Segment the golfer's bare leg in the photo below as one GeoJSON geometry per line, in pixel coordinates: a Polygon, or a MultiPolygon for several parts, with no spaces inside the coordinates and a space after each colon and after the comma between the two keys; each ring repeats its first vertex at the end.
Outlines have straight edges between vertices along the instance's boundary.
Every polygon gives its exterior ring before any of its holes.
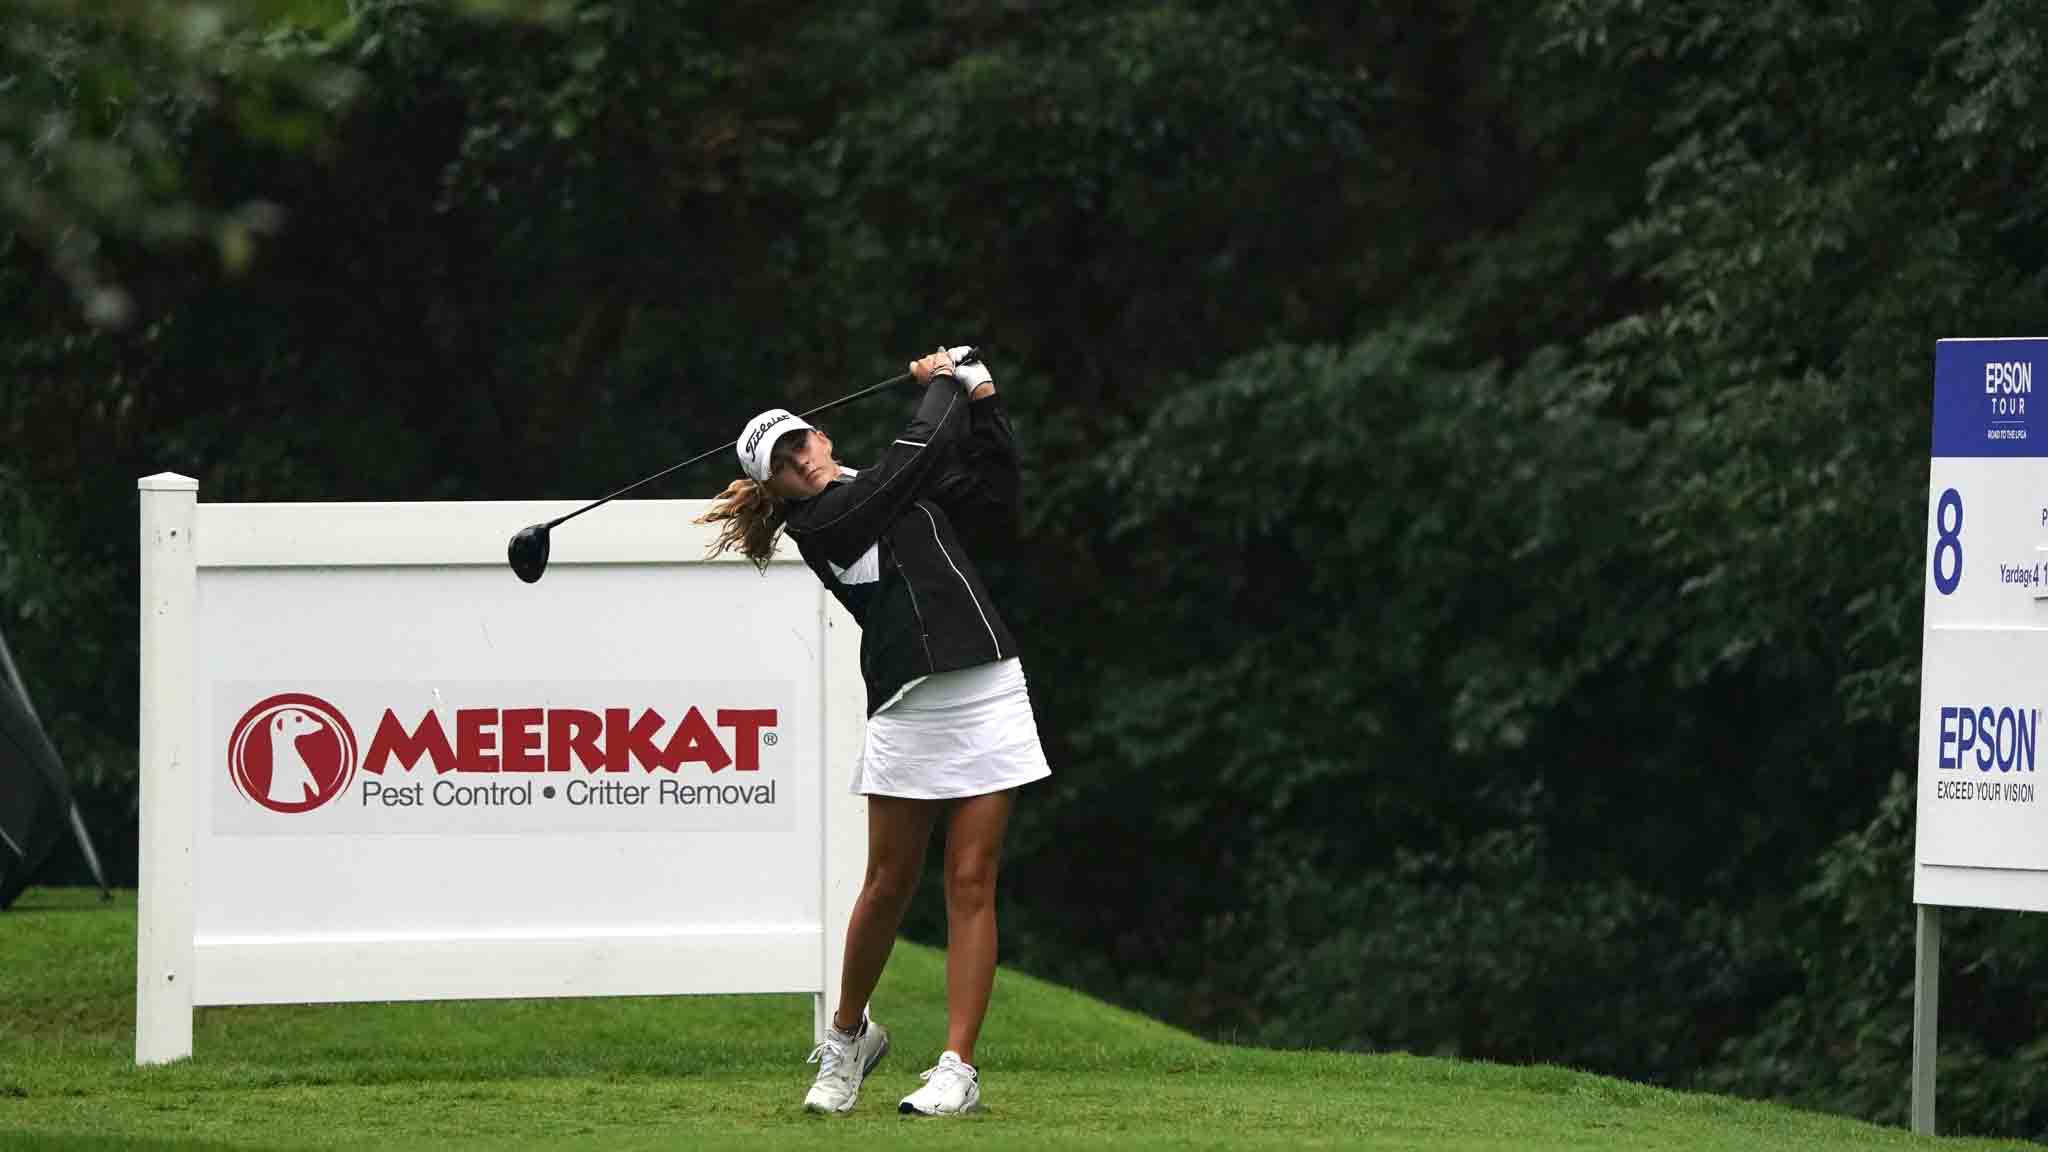
{"type": "Polygon", "coordinates": [[[995,894],[1001,849],[1015,793],[1006,791],[953,802],[949,815],[945,851],[945,878],[948,925],[947,978],[948,1020],[948,1047],[970,1065],[991,992],[997,956],[997,932],[995,894]]]}
{"type": "Polygon", "coordinates": [[[863,886],[850,915],[842,967],[842,990],[831,1024],[845,1032],[857,1027],[891,951],[899,926],[919,879],[939,802],[870,795],[867,799],[868,825],[868,857],[863,886]]]}

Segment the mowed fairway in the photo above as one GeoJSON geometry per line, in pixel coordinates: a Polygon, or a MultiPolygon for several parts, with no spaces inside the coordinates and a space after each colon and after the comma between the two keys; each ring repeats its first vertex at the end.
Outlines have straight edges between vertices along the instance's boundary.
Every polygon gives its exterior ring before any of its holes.
{"type": "MultiPolygon", "coordinates": [[[[93,892],[41,889],[0,915],[0,1146],[69,1148],[336,1147],[676,1148],[889,1147],[1163,1147],[1479,1149],[1860,1149],[1933,1145],[1898,1131],[1761,1104],[1675,1093],[1554,1068],[1496,1066],[1409,1057],[1266,1051],[1216,1045],[1017,973],[1001,973],[981,1054],[987,1111],[965,1120],[899,1117],[894,1109],[944,1042],[943,956],[910,944],[899,945],[875,1003],[895,1042],[850,1118],[809,1117],[798,1108],[811,1071],[809,997],[693,998],[216,1008],[197,1013],[194,1060],[163,1068],[133,1067],[134,894],[104,906],[93,892]]],[[[2013,1142],[1940,1141],[1942,1147],[2007,1147],[2013,1142]]]]}

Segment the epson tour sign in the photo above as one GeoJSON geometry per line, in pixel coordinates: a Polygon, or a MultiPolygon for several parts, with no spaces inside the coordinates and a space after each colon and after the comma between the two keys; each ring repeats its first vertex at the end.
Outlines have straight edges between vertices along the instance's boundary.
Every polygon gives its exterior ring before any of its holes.
{"type": "Polygon", "coordinates": [[[1916,825],[1916,900],[1921,903],[2036,909],[2048,907],[2048,790],[2040,783],[2041,719],[2048,697],[2042,646],[2048,619],[2048,488],[2041,483],[2048,454],[2048,417],[2033,398],[2036,366],[2048,358],[2048,340],[1943,340],[1937,343],[1924,563],[1923,642],[1916,825]]]}
{"type": "MultiPolygon", "coordinates": [[[[1929,479],[1926,505],[1914,880],[1916,912],[1915,1011],[1911,1112],[1914,1130],[1930,1134],[1934,1129],[1941,906],[2048,911],[2048,794],[2039,772],[2042,712],[2048,701],[2048,418],[2033,395],[2037,368],[2048,359],[2048,339],[1961,339],[1936,342],[1929,479]]],[[[1873,772],[1870,786],[1880,788],[1885,772],[1873,772]]]]}

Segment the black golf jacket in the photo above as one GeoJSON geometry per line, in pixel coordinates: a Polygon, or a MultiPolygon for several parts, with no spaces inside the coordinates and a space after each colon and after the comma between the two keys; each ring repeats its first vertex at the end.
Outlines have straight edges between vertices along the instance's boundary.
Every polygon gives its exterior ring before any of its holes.
{"type": "Polygon", "coordinates": [[[870,717],[917,677],[1017,656],[1017,647],[969,554],[1003,546],[1015,533],[1019,479],[1011,426],[997,394],[973,402],[950,375],[931,380],[912,420],[875,465],[836,480],[820,495],[788,505],[785,529],[808,565],[862,627],[861,663],[870,717]]]}

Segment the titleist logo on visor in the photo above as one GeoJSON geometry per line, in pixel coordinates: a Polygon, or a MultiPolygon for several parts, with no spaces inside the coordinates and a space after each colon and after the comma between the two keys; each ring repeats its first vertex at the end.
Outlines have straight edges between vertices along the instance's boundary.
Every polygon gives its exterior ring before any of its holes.
{"type": "Polygon", "coordinates": [[[781,423],[794,419],[792,415],[785,413],[772,420],[756,429],[749,437],[745,445],[746,454],[752,455],[767,432],[781,423]]]}

